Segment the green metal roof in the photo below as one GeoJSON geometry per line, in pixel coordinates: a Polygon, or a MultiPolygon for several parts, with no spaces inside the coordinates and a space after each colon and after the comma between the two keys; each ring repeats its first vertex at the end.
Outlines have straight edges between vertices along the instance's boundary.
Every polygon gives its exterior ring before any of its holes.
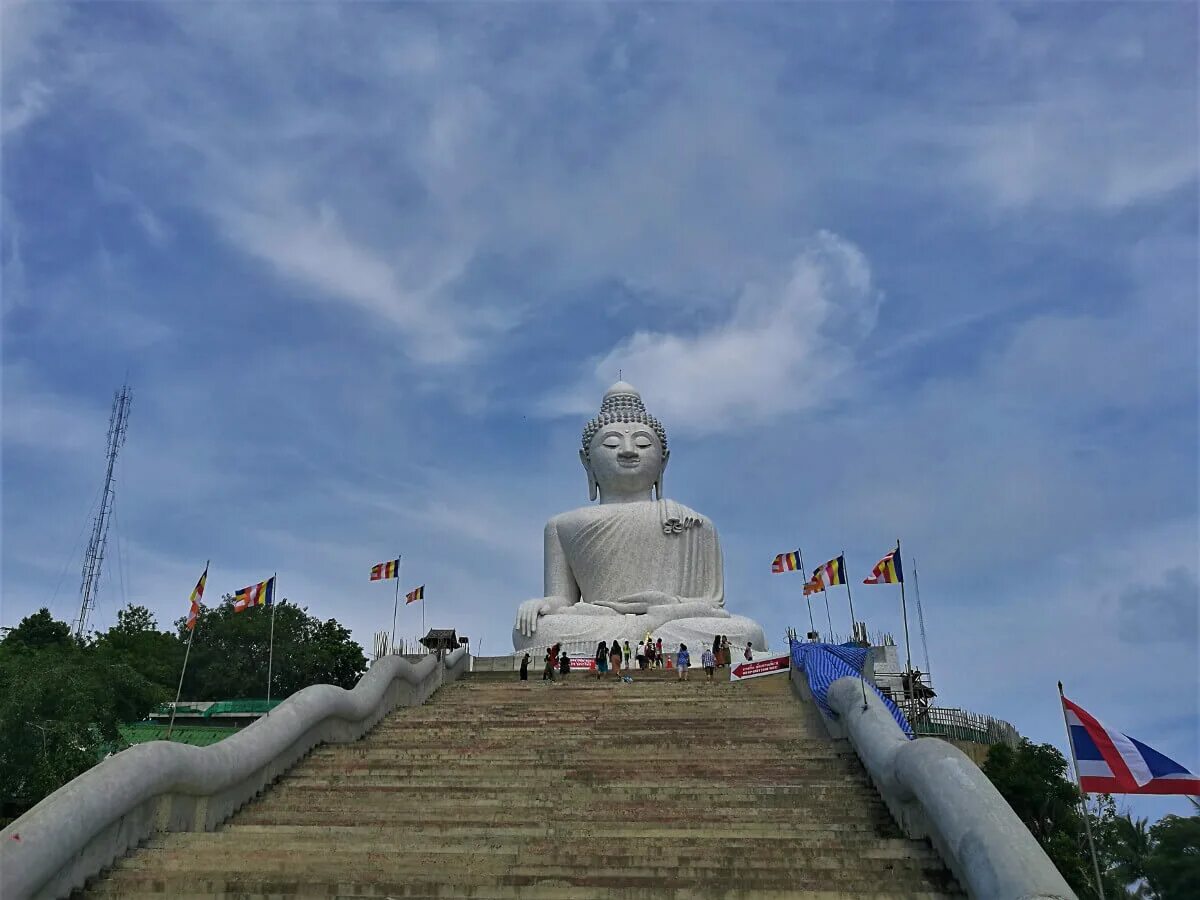
{"type": "Polygon", "coordinates": [[[209,718],[220,714],[231,715],[264,714],[275,708],[283,701],[279,700],[260,700],[246,699],[244,700],[227,700],[214,702],[204,711],[203,716],[209,718]]]}
{"type": "MultiPolygon", "coordinates": [[[[184,743],[196,746],[208,746],[238,732],[238,729],[226,727],[212,727],[181,725],[177,723],[171,735],[172,742],[184,743]]],[[[134,723],[119,726],[121,736],[129,745],[158,740],[166,740],[167,726],[154,723],[134,723]]]]}

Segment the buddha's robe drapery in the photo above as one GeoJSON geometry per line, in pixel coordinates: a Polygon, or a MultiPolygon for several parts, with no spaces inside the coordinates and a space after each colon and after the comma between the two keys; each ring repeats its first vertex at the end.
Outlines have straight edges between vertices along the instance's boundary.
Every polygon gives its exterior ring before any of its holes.
{"type": "Polygon", "coordinates": [[[724,605],[722,559],[717,532],[711,523],[692,510],[673,501],[665,500],[586,507],[558,522],[557,529],[562,549],[584,602],[600,605],[643,591],[656,590],[684,600],[703,600],[716,609],[724,605]],[[664,534],[664,522],[680,521],[681,531],[664,534]]]}

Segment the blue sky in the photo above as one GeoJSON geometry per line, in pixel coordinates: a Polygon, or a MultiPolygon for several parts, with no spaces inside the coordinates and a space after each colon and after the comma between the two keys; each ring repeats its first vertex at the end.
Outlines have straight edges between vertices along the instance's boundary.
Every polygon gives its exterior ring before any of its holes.
{"type": "MultiPolygon", "coordinates": [[[[182,613],[199,568],[212,558],[211,591],[228,592],[278,570],[281,594],[350,625],[364,645],[391,621],[391,590],[365,580],[370,564],[403,552],[405,588],[426,582],[428,624],[456,626],[486,652],[506,652],[517,603],[541,591],[541,527],[549,516],[587,501],[578,432],[621,369],[671,436],[668,494],[713,517],[725,543],[728,606],[762,621],[777,645],[787,625],[806,626],[798,578],[769,575],[770,558],[799,544],[812,565],[843,550],[858,580],[899,535],[920,569],[933,672],[944,702],[1007,718],[1028,736],[1064,746],[1054,681],[1097,715],[1194,767],[1199,765],[1197,610],[1197,13],[1194,4],[477,5],[108,3],[5,3],[3,11],[3,625],[46,605],[65,620],[74,615],[83,535],[103,473],[103,440],[112,390],[128,375],[136,394],[119,476],[114,544],[95,622],[105,628],[125,601],[147,604],[164,624],[182,613]]],[[[859,587],[855,607],[873,630],[902,631],[893,589],[859,587]]],[[[1187,807],[1169,799],[1138,806],[1151,814],[1187,807]]],[[[421,619],[409,608],[401,631],[415,636],[421,619]]]]}

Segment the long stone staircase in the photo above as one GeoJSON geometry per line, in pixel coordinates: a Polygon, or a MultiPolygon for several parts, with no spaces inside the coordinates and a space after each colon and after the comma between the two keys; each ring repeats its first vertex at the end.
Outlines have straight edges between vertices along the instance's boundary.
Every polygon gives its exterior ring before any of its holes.
{"type": "Polygon", "coordinates": [[[356,744],[321,747],[216,832],[158,835],[88,887],[86,897],[461,897],[584,898],[690,897],[925,898],[961,896],[960,890],[928,844],[902,838],[849,746],[828,740],[815,711],[792,697],[785,677],[775,676],[738,684],[696,678],[679,684],[670,672],[634,673],[632,684],[574,673],[565,684],[519,683],[514,676],[472,675],[444,687],[424,706],[396,711],[356,744]]]}

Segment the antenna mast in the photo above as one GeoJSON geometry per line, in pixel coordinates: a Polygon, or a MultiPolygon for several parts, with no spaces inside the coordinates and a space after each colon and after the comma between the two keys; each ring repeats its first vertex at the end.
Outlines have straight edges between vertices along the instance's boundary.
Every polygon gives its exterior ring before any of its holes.
{"type": "Polygon", "coordinates": [[[107,437],[106,472],[102,496],[83,563],[81,589],[81,605],[75,631],[75,638],[81,641],[86,630],[88,616],[95,607],[95,599],[106,548],[107,536],[114,498],[113,480],[114,468],[119,451],[124,444],[132,396],[129,384],[123,384],[119,392],[115,392],[107,437]]]}

